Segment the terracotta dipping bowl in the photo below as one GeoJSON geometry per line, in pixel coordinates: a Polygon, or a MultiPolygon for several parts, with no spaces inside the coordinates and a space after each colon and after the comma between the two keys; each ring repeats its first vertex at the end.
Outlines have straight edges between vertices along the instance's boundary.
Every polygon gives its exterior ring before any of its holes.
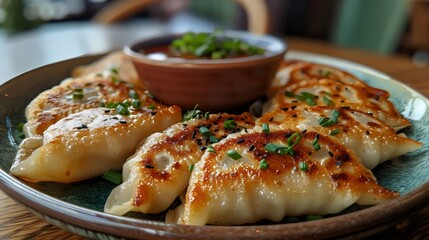
{"type": "Polygon", "coordinates": [[[124,52],[131,58],[145,86],[156,98],[169,105],[178,105],[185,109],[192,109],[198,104],[199,109],[207,111],[224,111],[238,109],[250,103],[265,93],[275,75],[279,65],[283,58],[287,48],[283,41],[274,37],[265,35],[256,35],[248,32],[228,31],[223,34],[229,38],[238,39],[267,50],[262,54],[237,58],[221,59],[199,59],[167,58],[156,60],[144,54],[144,49],[171,44],[172,40],[182,37],[179,35],[167,35],[145,40],[124,48],[124,52]]]}

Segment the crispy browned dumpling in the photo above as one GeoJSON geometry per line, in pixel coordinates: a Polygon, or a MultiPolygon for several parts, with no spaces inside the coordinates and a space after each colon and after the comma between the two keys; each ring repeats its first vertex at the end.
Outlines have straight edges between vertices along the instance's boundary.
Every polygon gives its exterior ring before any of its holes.
{"type": "Polygon", "coordinates": [[[183,204],[173,211],[167,214],[167,221],[181,224],[200,225],[208,224],[223,225],[233,225],[249,223],[253,223],[259,220],[266,219],[278,222],[286,216],[319,215],[337,213],[355,203],[362,205],[369,205],[378,204],[390,199],[397,198],[399,194],[379,186],[373,174],[360,163],[360,159],[351,151],[346,148],[334,138],[327,135],[319,135],[320,150],[315,151],[313,147],[313,141],[318,133],[310,131],[304,133],[285,129],[268,133],[264,132],[256,132],[240,133],[231,135],[214,146],[215,153],[206,152],[195,166],[190,179],[189,184],[183,204]]]}
{"type": "MultiPolygon", "coordinates": [[[[298,61],[283,61],[280,66],[277,75],[272,83],[269,91],[271,95],[275,93],[279,88],[306,80],[330,79],[341,82],[346,84],[355,86],[366,87],[370,91],[374,91],[378,92],[380,90],[369,86],[363,81],[355,76],[347,72],[332,66],[314,63],[298,61]]],[[[388,94],[387,92],[384,94],[388,94]]]]}
{"type": "Polygon", "coordinates": [[[129,114],[120,114],[115,109],[101,108],[93,108],[69,115],[52,125],[43,133],[43,137],[37,136],[24,139],[10,171],[13,175],[32,182],[51,181],[65,183],[75,182],[98,176],[110,169],[120,170],[126,159],[134,153],[139,142],[151,134],[165,129],[173,124],[182,121],[181,110],[178,106],[166,107],[158,106],[154,108],[131,109],[129,114]]]}
{"type": "Polygon", "coordinates": [[[143,106],[156,105],[161,105],[145,94],[143,90],[136,88],[131,84],[115,79],[107,78],[100,76],[94,76],[93,78],[75,79],[69,79],[64,81],[59,85],[43,92],[36,97],[26,108],[26,114],[27,122],[25,126],[26,136],[42,135],[47,128],[62,118],[85,109],[100,107],[108,103],[121,102],[135,98],[141,101],[143,106]]]}
{"type": "Polygon", "coordinates": [[[229,134],[240,131],[245,131],[249,128],[253,128],[254,124],[254,119],[247,113],[239,115],[221,114],[212,114],[207,118],[195,119],[181,123],[177,123],[161,133],[154,134],[146,139],[144,143],[133,156],[128,159],[123,168],[123,176],[124,182],[112,191],[105,205],[105,212],[118,215],[122,215],[130,211],[134,211],[146,213],[158,213],[167,209],[178,195],[179,196],[188,186],[188,181],[192,171],[192,166],[199,161],[204,152],[209,151],[211,145],[224,138],[229,134]]]}
{"type": "Polygon", "coordinates": [[[416,141],[406,137],[404,134],[398,134],[391,128],[381,121],[371,115],[356,110],[341,108],[335,108],[327,106],[310,106],[301,108],[278,110],[266,113],[260,118],[256,120],[256,125],[260,127],[265,123],[270,128],[276,127],[288,129],[293,129],[301,131],[309,130],[317,132],[321,134],[331,135],[340,140],[343,145],[353,151],[362,161],[367,168],[372,169],[382,162],[416,150],[422,146],[422,143],[416,141]]]}
{"type": "Polygon", "coordinates": [[[278,90],[274,96],[264,105],[263,112],[265,113],[274,110],[280,109],[313,106],[330,106],[348,108],[358,110],[370,114],[384,122],[389,126],[395,129],[396,131],[410,125],[410,122],[399,114],[394,106],[388,99],[388,94],[382,90],[376,92],[371,88],[359,86],[349,85],[339,81],[328,79],[318,79],[316,80],[303,80],[299,82],[288,85],[278,90]]]}

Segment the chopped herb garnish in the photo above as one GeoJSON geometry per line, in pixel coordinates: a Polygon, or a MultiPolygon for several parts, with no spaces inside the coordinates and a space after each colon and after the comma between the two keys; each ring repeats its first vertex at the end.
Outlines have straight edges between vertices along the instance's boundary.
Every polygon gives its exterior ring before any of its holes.
{"type": "Polygon", "coordinates": [[[289,91],[285,91],[285,95],[288,97],[293,98],[291,97],[295,97],[295,94],[293,92],[289,91]]]}
{"type": "Polygon", "coordinates": [[[135,90],[131,89],[129,92],[129,97],[133,99],[139,99],[139,95],[137,94],[135,90]]]}
{"type": "Polygon", "coordinates": [[[262,126],[262,131],[267,134],[271,133],[270,132],[269,125],[265,123],[263,123],[262,126]]]}
{"type": "Polygon", "coordinates": [[[238,160],[242,158],[242,157],[237,151],[233,150],[229,150],[226,152],[227,153],[225,154],[234,160],[238,160]]]}
{"type": "Polygon", "coordinates": [[[115,108],[120,104],[116,102],[114,103],[109,103],[105,104],[105,107],[110,108],[115,108]]]}
{"type": "Polygon", "coordinates": [[[328,98],[329,97],[324,96],[323,99],[324,103],[329,106],[334,106],[334,105],[333,101],[328,98]]]}
{"type": "Polygon", "coordinates": [[[308,98],[304,101],[310,106],[315,106],[316,104],[314,100],[310,98],[308,98]]]}
{"type": "Polygon", "coordinates": [[[193,164],[189,165],[188,171],[189,170],[191,172],[192,172],[194,168],[194,164],[193,164]]]}
{"type": "Polygon", "coordinates": [[[314,138],[312,143],[314,150],[318,151],[319,149],[320,151],[320,146],[318,141],[319,139],[319,134],[316,134],[315,138],[314,138]]]}
{"type": "Polygon", "coordinates": [[[112,170],[108,170],[102,175],[102,179],[103,178],[107,180],[116,184],[120,184],[122,181],[122,176],[121,172],[116,171],[112,170]]]}
{"type": "Polygon", "coordinates": [[[200,134],[204,136],[205,137],[209,137],[211,134],[210,130],[206,127],[203,126],[199,128],[199,130],[200,134]]]}
{"type": "Polygon", "coordinates": [[[265,149],[269,152],[278,154],[283,155],[285,154],[294,155],[294,152],[292,148],[301,140],[302,136],[302,134],[298,132],[293,134],[287,139],[287,145],[283,145],[271,143],[269,143],[265,145],[265,149]]]}
{"type": "Polygon", "coordinates": [[[211,135],[209,139],[210,143],[215,143],[219,142],[219,139],[216,137],[212,135],[212,137],[211,135]]]}
{"type": "Polygon", "coordinates": [[[207,151],[212,153],[216,153],[216,152],[212,145],[208,145],[207,147],[207,151]]]}
{"type": "Polygon", "coordinates": [[[249,55],[261,54],[265,52],[265,50],[256,46],[247,43],[241,40],[227,37],[223,36],[217,32],[213,33],[196,33],[191,32],[184,34],[181,38],[173,40],[173,41],[170,47],[180,54],[190,54],[198,57],[202,57],[216,59],[237,56],[244,54],[249,55]]]}
{"type": "Polygon", "coordinates": [[[117,74],[119,73],[119,69],[116,67],[111,67],[110,70],[112,73],[117,74]]]}
{"type": "Polygon", "coordinates": [[[315,95],[308,92],[303,92],[300,94],[294,96],[300,101],[306,102],[307,104],[311,106],[315,106],[316,104],[317,103],[313,100],[317,97],[315,95]]]}
{"type": "Polygon", "coordinates": [[[332,73],[327,69],[322,69],[320,73],[322,77],[327,77],[332,73]]]}
{"type": "Polygon", "coordinates": [[[132,107],[137,110],[141,109],[142,107],[141,101],[136,99],[133,99],[131,103],[132,107]]]}
{"type": "Polygon", "coordinates": [[[223,127],[228,130],[235,130],[236,126],[237,128],[237,123],[232,119],[227,119],[229,120],[225,120],[223,124],[223,127]]]}
{"type": "Polygon", "coordinates": [[[332,136],[337,134],[341,132],[340,131],[339,129],[337,129],[330,131],[330,133],[328,134],[332,135],[332,136]]]}
{"type": "Polygon", "coordinates": [[[121,105],[128,108],[128,107],[132,106],[132,104],[129,100],[125,100],[119,105],[121,105]]]}
{"type": "Polygon", "coordinates": [[[188,121],[192,119],[200,119],[206,115],[200,110],[196,108],[198,108],[198,105],[196,105],[193,110],[188,110],[183,116],[184,121],[188,121]]]}
{"type": "Polygon", "coordinates": [[[118,84],[122,81],[117,77],[119,76],[111,76],[111,81],[116,85],[120,85],[118,84]]]}
{"type": "Polygon", "coordinates": [[[261,170],[265,170],[269,168],[269,164],[267,163],[266,159],[262,159],[260,162],[260,168],[261,170]]]}
{"type": "Polygon", "coordinates": [[[24,128],[25,123],[22,122],[18,124],[16,128],[17,130],[22,131],[23,131],[23,126],[24,128]]]}
{"type": "Polygon", "coordinates": [[[130,115],[130,112],[128,108],[122,105],[118,105],[115,109],[118,114],[123,115],[130,115]]]}
{"type": "Polygon", "coordinates": [[[299,167],[301,171],[308,171],[308,166],[306,162],[302,161],[300,162],[299,163],[299,167]]]}
{"type": "Polygon", "coordinates": [[[208,120],[210,116],[210,114],[211,113],[207,112],[204,114],[204,118],[208,120]]]}
{"type": "Polygon", "coordinates": [[[72,98],[75,99],[83,99],[84,95],[83,93],[83,89],[77,88],[79,89],[74,89],[73,91],[72,98]]]}
{"type": "Polygon", "coordinates": [[[146,108],[150,110],[155,110],[156,106],[155,108],[155,105],[150,105],[146,108]]]}
{"type": "Polygon", "coordinates": [[[302,137],[302,134],[298,132],[297,132],[293,134],[287,139],[288,146],[289,145],[291,147],[296,146],[294,145],[298,144],[302,137]]]}
{"type": "Polygon", "coordinates": [[[340,114],[340,112],[339,111],[335,109],[335,111],[334,109],[331,115],[331,118],[324,118],[326,117],[320,118],[318,121],[320,126],[321,125],[323,127],[328,127],[336,123],[337,123],[338,118],[340,114]]]}

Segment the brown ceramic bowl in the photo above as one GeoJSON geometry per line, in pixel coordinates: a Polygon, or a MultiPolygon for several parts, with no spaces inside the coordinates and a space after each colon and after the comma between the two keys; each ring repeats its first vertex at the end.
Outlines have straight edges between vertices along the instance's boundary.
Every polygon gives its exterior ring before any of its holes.
{"type": "Polygon", "coordinates": [[[212,111],[224,111],[238,109],[250,103],[264,94],[275,75],[278,67],[285,54],[286,46],[283,41],[271,36],[254,34],[246,32],[228,31],[223,33],[227,37],[235,38],[260,47],[266,50],[264,54],[236,58],[222,59],[198,59],[166,58],[159,60],[153,59],[144,54],[144,49],[170,44],[173,39],[181,38],[181,35],[167,35],[145,40],[124,48],[124,52],[131,58],[146,88],[158,99],[167,104],[180,106],[185,109],[191,109],[198,105],[200,109],[212,111]]]}

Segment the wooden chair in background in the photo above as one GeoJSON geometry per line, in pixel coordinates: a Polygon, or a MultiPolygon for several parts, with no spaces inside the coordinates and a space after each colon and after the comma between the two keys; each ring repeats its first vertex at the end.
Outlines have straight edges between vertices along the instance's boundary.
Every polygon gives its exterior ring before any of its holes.
{"type": "MultiPolygon", "coordinates": [[[[117,0],[112,2],[102,9],[94,16],[93,20],[99,23],[109,24],[124,20],[133,16],[141,12],[149,6],[161,2],[158,0],[117,0]]],[[[233,0],[237,3],[242,6],[246,14],[247,20],[248,30],[255,33],[262,34],[267,33],[269,28],[270,21],[268,9],[267,4],[264,0],[233,0]]]]}

